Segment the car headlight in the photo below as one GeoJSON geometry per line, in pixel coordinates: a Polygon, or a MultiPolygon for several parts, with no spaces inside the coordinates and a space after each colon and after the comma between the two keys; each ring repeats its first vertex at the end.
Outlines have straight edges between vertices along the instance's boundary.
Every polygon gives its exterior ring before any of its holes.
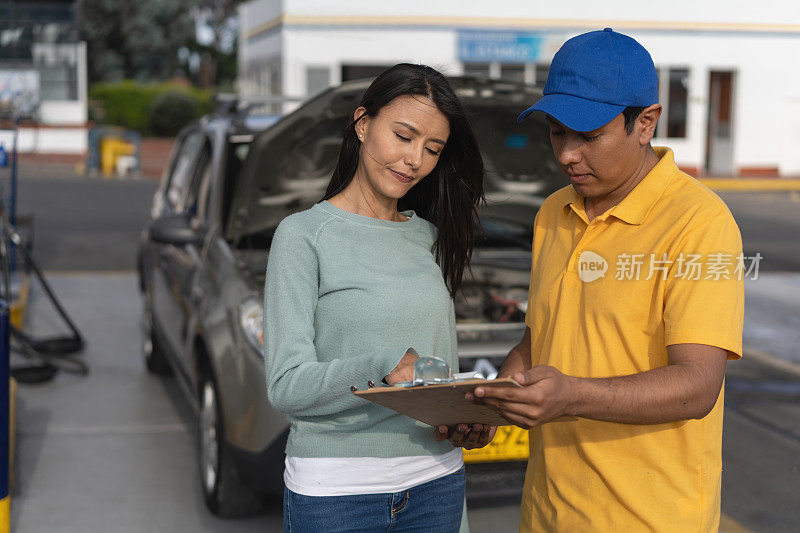
{"type": "Polygon", "coordinates": [[[239,309],[239,320],[242,331],[249,344],[261,355],[263,352],[264,341],[263,340],[263,305],[254,298],[249,298],[240,304],[239,309]]]}

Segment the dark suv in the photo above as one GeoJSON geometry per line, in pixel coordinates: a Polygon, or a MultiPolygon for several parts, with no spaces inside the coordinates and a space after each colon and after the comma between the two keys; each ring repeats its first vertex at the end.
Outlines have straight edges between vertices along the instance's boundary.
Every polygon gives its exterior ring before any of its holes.
{"type": "MultiPolygon", "coordinates": [[[[260,508],[264,495],[282,492],[283,451],[289,427],[284,417],[270,406],[266,393],[262,347],[262,309],[265,268],[272,235],[283,217],[319,202],[335,164],[343,131],[367,85],[367,81],[349,83],[327,90],[280,119],[254,115],[256,110],[237,101],[185,128],[178,137],[170,162],[152,204],[150,225],[143,231],[139,262],[140,282],[144,297],[143,350],[148,370],[158,373],[174,373],[199,418],[200,472],[206,503],[212,512],[226,516],[247,514],[260,508]]],[[[456,308],[461,367],[490,377],[523,331],[529,274],[532,221],[544,195],[560,186],[561,177],[551,153],[545,125],[538,118],[516,125],[515,115],[541,96],[537,89],[509,82],[455,77],[450,81],[470,112],[487,169],[486,187],[488,204],[481,212],[482,232],[456,308]]],[[[492,447],[466,455],[473,464],[490,462],[493,473],[505,462],[519,472],[528,451],[518,431],[508,428],[492,447]]]]}

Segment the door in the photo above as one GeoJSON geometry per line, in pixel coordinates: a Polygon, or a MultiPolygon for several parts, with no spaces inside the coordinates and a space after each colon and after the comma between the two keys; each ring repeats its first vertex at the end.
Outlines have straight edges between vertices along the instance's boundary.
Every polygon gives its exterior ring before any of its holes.
{"type": "MultiPolygon", "coordinates": [[[[178,246],[167,244],[153,243],[154,258],[154,267],[152,271],[152,290],[151,296],[153,318],[159,330],[163,335],[171,354],[177,354],[182,351],[185,325],[182,319],[184,312],[179,294],[181,285],[180,272],[185,269],[182,265],[190,261],[184,246],[178,246]]],[[[188,193],[204,146],[205,138],[202,132],[190,132],[183,141],[178,153],[166,187],[164,208],[160,214],[165,215],[184,213],[188,193]]]]}
{"type": "Polygon", "coordinates": [[[209,291],[208,284],[203,266],[206,256],[208,243],[216,230],[210,227],[209,216],[209,203],[212,184],[215,174],[211,144],[207,140],[198,158],[197,164],[184,201],[184,212],[191,222],[192,227],[198,228],[203,238],[202,243],[187,245],[175,250],[175,260],[171,266],[171,274],[176,283],[173,295],[181,312],[177,322],[180,330],[181,349],[178,355],[181,365],[186,371],[192,390],[196,390],[196,366],[194,362],[194,340],[197,321],[209,291]]]}
{"type": "Polygon", "coordinates": [[[732,174],[733,145],[732,140],[732,112],[734,73],[730,71],[711,71],[709,83],[709,99],[706,152],[706,172],[710,175],[721,175],[726,176],[732,174]]]}
{"type": "Polygon", "coordinates": [[[197,316],[205,294],[205,285],[198,275],[203,271],[204,251],[209,236],[208,227],[208,210],[209,194],[213,172],[212,148],[210,142],[206,139],[198,156],[181,205],[181,212],[190,220],[191,224],[203,238],[201,243],[170,247],[168,251],[167,274],[171,284],[171,294],[175,311],[173,327],[180,346],[177,352],[180,364],[190,384],[194,382],[195,365],[193,358],[193,342],[197,316]]]}

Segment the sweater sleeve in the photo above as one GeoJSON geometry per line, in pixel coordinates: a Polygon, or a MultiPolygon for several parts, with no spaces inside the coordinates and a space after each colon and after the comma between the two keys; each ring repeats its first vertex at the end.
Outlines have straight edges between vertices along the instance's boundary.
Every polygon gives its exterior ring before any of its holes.
{"type": "Polygon", "coordinates": [[[299,417],[329,415],[362,405],[365,401],[352,394],[350,385],[362,387],[370,380],[378,382],[395,368],[405,353],[402,348],[394,347],[320,361],[315,346],[314,320],[319,292],[319,265],[313,237],[301,228],[293,228],[290,219],[280,224],[275,234],[270,251],[266,275],[264,306],[264,353],[268,399],[277,410],[289,415],[299,417]]]}

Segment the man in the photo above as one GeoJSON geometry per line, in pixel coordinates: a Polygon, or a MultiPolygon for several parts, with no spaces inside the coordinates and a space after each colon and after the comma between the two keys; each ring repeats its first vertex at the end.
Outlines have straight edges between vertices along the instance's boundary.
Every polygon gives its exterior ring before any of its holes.
{"type": "MultiPolygon", "coordinates": [[[[534,221],[531,280],[524,338],[510,353],[500,372],[522,384],[522,388],[476,388],[473,399],[493,406],[510,422],[530,430],[530,456],[523,495],[520,531],[713,531],[719,527],[720,507],[723,382],[726,359],[740,359],[743,312],[741,236],[729,210],[716,195],[676,167],[671,150],[650,145],[662,108],[657,102],[657,76],[650,54],[632,38],[607,29],[577,36],[564,44],[553,60],[542,99],[520,115],[520,122],[534,111],[545,112],[555,157],[571,183],[545,200],[534,221]]],[[[453,443],[470,447],[485,444],[494,430],[463,426],[450,434],[453,443]]]]}

